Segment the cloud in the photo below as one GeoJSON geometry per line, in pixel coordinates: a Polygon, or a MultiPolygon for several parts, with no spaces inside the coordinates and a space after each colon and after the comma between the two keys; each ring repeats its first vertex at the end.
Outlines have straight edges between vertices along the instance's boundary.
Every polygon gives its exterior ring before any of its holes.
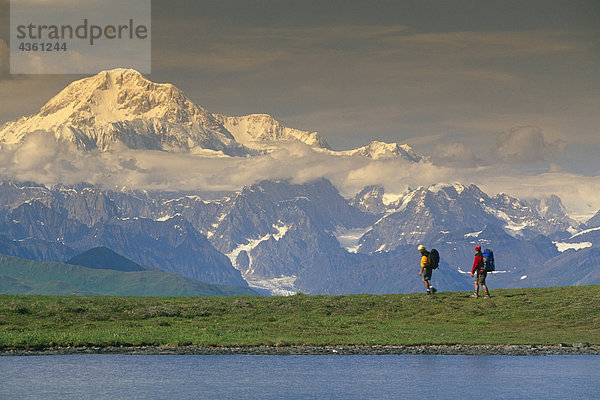
{"type": "MultiPolygon", "coordinates": [[[[496,135],[495,143],[490,150],[476,150],[483,147],[484,140],[477,140],[475,148],[460,142],[440,143],[435,146],[431,156],[432,162],[437,165],[458,168],[471,168],[509,164],[518,164],[523,165],[546,161],[553,161],[564,153],[567,143],[559,139],[552,141],[548,139],[541,128],[533,126],[518,126],[496,135]]],[[[558,164],[550,163],[550,169],[555,170],[559,169],[558,164]]]]}
{"type": "Polygon", "coordinates": [[[488,170],[473,178],[473,182],[477,184],[490,195],[502,192],[525,199],[542,198],[554,194],[560,198],[572,217],[584,221],[600,210],[600,175],[589,176],[565,172],[549,172],[536,175],[515,176],[508,173],[500,173],[488,170]]]}
{"type": "Polygon", "coordinates": [[[543,133],[541,128],[533,126],[521,126],[512,128],[502,133],[498,136],[495,148],[492,149],[492,156],[497,159],[503,162],[510,163],[529,164],[554,158],[562,154],[566,147],[566,142],[562,140],[558,140],[551,142],[547,141],[543,133]]]}
{"type": "Polygon", "coordinates": [[[464,32],[430,33],[416,34],[408,36],[394,38],[398,42],[423,47],[435,48],[462,58],[466,56],[477,58],[488,57],[534,55],[543,55],[581,50],[589,46],[590,42],[575,41],[571,36],[576,36],[582,33],[572,32],[570,36],[565,36],[565,32],[545,31],[533,31],[484,31],[464,32]]]}
{"type": "MultiPolygon", "coordinates": [[[[164,13],[153,22],[153,73],[164,82],[172,82],[210,111],[228,114],[269,113],[309,130],[318,130],[335,146],[337,142],[354,148],[374,140],[400,141],[468,127],[476,120],[482,121],[483,128],[476,131],[478,135],[527,124],[542,126],[550,134],[548,118],[556,118],[555,124],[572,125],[569,141],[577,139],[582,142],[599,135],[592,128],[598,126],[597,106],[598,98],[592,88],[597,87],[596,60],[591,56],[590,45],[594,37],[590,32],[543,30],[428,33],[413,26],[353,23],[342,19],[320,26],[316,23],[291,25],[255,25],[251,20],[232,25],[230,18],[207,20],[208,15],[184,8],[188,15],[181,19],[169,19],[170,13],[164,13]],[[577,99],[585,99],[585,91],[596,100],[587,104],[573,104],[577,99]],[[515,118],[519,113],[528,114],[522,118],[515,118]]],[[[28,104],[41,104],[54,78],[37,82],[38,88],[0,88],[0,121],[34,111],[28,104]]],[[[457,136],[449,141],[461,141],[457,136]]]]}
{"type": "Polygon", "coordinates": [[[160,68],[176,68],[184,65],[188,68],[193,68],[197,71],[208,71],[221,73],[226,72],[231,72],[238,73],[242,71],[252,71],[263,68],[291,57],[290,53],[284,50],[271,51],[260,49],[255,49],[225,44],[214,44],[197,52],[182,52],[181,50],[167,47],[160,47],[153,51],[156,62],[160,68]]]}
{"type": "Polygon", "coordinates": [[[459,142],[453,142],[455,143],[440,144],[436,145],[433,152],[432,160],[436,165],[440,165],[454,167],[474,167],[481,164],[481,160],[477,158],[473,149],[459,142]]]}
{"type": "Polygon", "coordinates": [[[393,188],[430,183],[434,177],[450,176],[441,169],[425,161],[416,164],[402,158],[375,160],[364,157],[339,156],[323,152],[318,152],[299,142],[285,144],[279,149],[268,154],[254,157],[208,157],[190,153],[171,153],[160,151],[145,151],[125,149],[117,152],[85,152],[68,143],[57,142],[52,135],[45,132],[36,132],[27,136],[23,142],[17,145],[4,145],[0,150],[0,175],[21,180],[30,180],[46,184],[87,182],[110,188],[123,187],[134,189],[223,191],[235,190],[264,179],[290,179],[294,182],[301,183],[324,177],[328,178],[349,196],[372,183],[385,184],[393,188]]]}
{"type": "Polygon", "coordinates": [[[495,165],[473,167],[470,163],[476,161],[471,151],[462,144],[453,143],[439,147],[440,155],[445,157],[446,163],[433,163],[426,160],[416,163],[399,158],[373,160],[365,157],[338,156],[316,151],[301,143],[290,143],[269,154],[253,157],[209,157],[188,153],[171,153],[160,151],[145,151],[125,149],[113,152],[82,151],[70,144],[56,141],[53,136],[45,132],[37,132],[27,136],[22,144],[0,147],[0,177],[36,182],[48,185],[86,182],[110,189],[182,190],[191,191],[234,191],[264,179],[289,179],[297,184],[324,177],[330,180],[345,197],[351,197],[367,185],[376,184],[383,185],[387,193],[401,193],[408,187],[425,186],[441,182],[475,183],[490,194],[502,192],[526,198],[541,197],[556,193],[574,215],[590,216],[600,209],[600,177],[571,174],[557,170],[534,176],[523,175],[517,168],[499,168],[495,165]],[[460,163],[464,154],[468,162],[460,163]]]}
{"type": "MultiPolygon", "coordinates": [[[[227,114],[268,113],[310,130],[318,130],[334,145],[338,142],[353,147],[364,145],[372,140],[406,141],[410,138],[433,135],[439,132],[463,132],[471,126],[471,132],[479,136],[521,125],[543,126],[549,136],[550,125],[571,125],[568,139],[583,142],[597,134],[592,128],[598,126],[598,115],[592,110],[597,103],[597,95],[591,88],[597,87],[598,77],[591,72],[598,61],[593,57],[594,32],[540,29],[505,31],[501,30],[433,33],[403,25],[315,24],[284,27],[267,25],[260,27],[243,24],[226,29],[191,20],[175,25],[172,20],[155,23],[157,34],[153,37],[154,71],[164,71],[166,81],[168,69],[184,70],[188,77],[177,76],[178,83],[191,98],[202,99],[202,105],[214,111],[227,114]],[[203,38],[196,46],[187,40],[174,40],[175,35],[203,38]],[[575,103],[586,96],[596,100],[581,105],[575,103]]],[[[457,135],[449,141],[461,141],[457,135]]]]}

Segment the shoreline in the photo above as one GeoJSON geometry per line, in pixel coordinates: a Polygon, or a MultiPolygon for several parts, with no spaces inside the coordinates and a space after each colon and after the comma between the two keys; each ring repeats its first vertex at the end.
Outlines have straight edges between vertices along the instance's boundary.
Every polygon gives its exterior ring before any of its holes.
{"type": "Polygon", "coordinates": [[[591,345],[585,343],[549,345],[381,345],[340,345],[312,346],[308,345],[274,346],[263,345],[259,346],[224,347],[202,346],[103,346],[63,347],[40,349],[26,349],[10,348],[0,349],[0,356],[30,356],[53,355],[98,354],[142,355],[294,355],[469,355],[474,356],[493,355],[516,356],[571,355],[600,355],[600,345],[591,345]]]}

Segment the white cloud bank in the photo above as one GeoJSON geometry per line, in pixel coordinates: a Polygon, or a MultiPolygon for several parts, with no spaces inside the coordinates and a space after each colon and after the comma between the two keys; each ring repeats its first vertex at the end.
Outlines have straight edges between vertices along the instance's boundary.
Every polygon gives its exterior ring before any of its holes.
{"type": "Polygon", "coordinates": [[[392,159],[374,160],[364,157],[340,156],[316,151],[300,142],[283,144],[281,148],[266,155],[251,157],[210,157],[189,153],[172,153],[161,151],[123,149],[115,152],[83,151],[68,143],[56,142],[53,137],[42,132],[28,135],[21,144],[11,146],[5,145],[0,151],[0,175],[49,184],[60,182],[68,184],[84,181],[109,187],[119,187],[173,190],[177,189],[192,190],[234,190],[264,179],[290,179],[296,182],[304,182],[323,177],[329,178],[347,192],[357,191],[369,183],[404,185],[418,183],[419,177],[429,175],[430,163],[415,164],[403,159],[392,159]]]}
{"type": "Polygon", "coordinates": [[[540,127],[534,126],[518,126],[503,132],[498,133],[494,144],[490,149],[478,147],[483,141],[473,140],[474,145],[467,145],[461,142],[441,143],[435,146],[431,160],[437,165],[442,165],[452,167],[472,167],[509,164],[519,164],[523,165],[546,161],[550,162],[555,160],[563,154],[567,145],[565,141],[558,139],[551,142],[540,127]]]}
{"type": "MultiPolygon", "coordinates": [[[[525,198],[542,197],[554,194],[559,195],[574,216],[590,216],[600,209],[600,178],[557,172],[531,176],[519,175],[517,170],[496,166],[438,166],[426,159],[416,163],[397,158],[375,160],[364,157],[334,155],[315,151],[301,143],[290,143],[269,154],[253,157],[209,157],[186,153],[123,149],[117,152],[84,152],[67,143],[56,142],[52,136],[39,132],[28,136],[24,142],[14,146],[5,146],[0,149],[0,176],[52,185],[58,183],[70,184],[85,182],[113,189],[119,188],[159,190],[180,190],[217,191],[235,190],[264,179],[288,179],[299,184],[325,176],[348,198],[368,184],[381,184],[391,193],[401,193],[408,187],[446,182],[475,183],[491,195],[502,192],[525,198]]],[[[460,153],[465,150],[457,145],[454,149],[460,153]]]]}
{"type": "Polygon", "coordinates": [[[492,155],[497,159],[504,162],[526,164],[547,160],[549,157],[553,158],[563,153],[566,146],[566,142],[561,140],[550,142],[545,138],[541,128],[533,126],[520,126],[501,133],[497,139],[496,147],[492,151],[492,155]]]}
{"type": "MultiPolygon", "coordinates": [[[[482,160],[476,155],[476,151],[462,143],[458,142],[454,142],[452,143],[435,145],[434,154],[432,157],[433,162],[438,165],[444,165],[454,167],[475,167],[478,165],[482,164],[482,160]]],[[[479,156],[482,157],[483,153],[479,156]]]]}

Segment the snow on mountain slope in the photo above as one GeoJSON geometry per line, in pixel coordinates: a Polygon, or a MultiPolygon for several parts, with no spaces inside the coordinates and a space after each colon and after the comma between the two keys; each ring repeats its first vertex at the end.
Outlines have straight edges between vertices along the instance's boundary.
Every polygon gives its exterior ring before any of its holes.
{"type": "Polygon", "coordinates": [[[309,132],[286,127],[269,115],[265,114],[254,114],[236,117],[214,114],[215,119],[221,122],[228,131],[232,134],[236,141],[250,148],[259,149],[272,149],[282,142],[289,141],[300,141],[312,147],[327,149],[330,148],[327,142],[316,132],[309,132]]]}
{"type": "Polygon", "coordinates": [[[583,249],[585,248],[592,247],[594,243],[588,242],[573,243],[557,242],[553,242],[556,246],[558,250],[562,253],[570,249],[577,250],[583,249]]]}
{"type": "Polygon", "coordinates": [[[355,196],[350,202],[350,204],[366,212],[376,214],[380,214],[385,212],[387,208],[383,198],[385,193],[383,186],[377,185],[371,185],[364,188],[358,193],[355,196]]]}
{"type": "MultiPolygon", "coordinates": [[[[0,182],[0,250],[37,259],[67,259],[79,252],[102,245],[120,252],[136,262],[165,268],[170,271],[222,282],[243,277],[250,286],[272,294],[313,293],[377,293],[418,290],[413,284],[414,266],[418,259],[415,245],[422,242],[439,250],[442,255],[444,277],[456,273],[457,282],[445,282],[444,290],[464,290],[458,269],[465,270],[472,257],[472,249],[477,244],[494,249],[499,270],[508,272],[494,276],[495,287],[520,287],[526,284],[520,278],[553,257],[571,257],[578,263],[579,255],[591,251],[597,254],[600,228],[590,228],[569,237],[556,239],[535,235],[508,235],[507,223],[552,231],[564,229],[563,223],[549,220],[562,216],[527,205],[539,202],[519,200],[505,195],[490,197],[474,185],[437,185],[409,190],[394,201],[386,201],[383,187],[371,186],[362,191],[358,201],[343,198],[329,181],[320,180],[312,183],[296,184],[286,181],[264,181],[212,200],[190,192],[148,192],[108,191],[89,185],[47,187],[21,182],[0,182]],[[194,267],[199,259],[206,260],[204,269],[194,267]]],[[[561,209],[559,199],[555,199],[556,211],[561,209]]],[[[568,276],[581,276],[576,272],[568,276]]]]}
{"type": "Polygon", "coordinates": [[[334,151],[318,133],[286,127],[266,113],[234,117],[211,113],[188,99],[181,90],[168,83],[154,83],[134,70],[120,68],[101,72],[96,75],[73,82],[45,104],[38,113],[5,123],[0,128],[0,145],[13,145],[21,143],[31,134],[51,135],[57,140],[73,144],[83,150],[113,151],[124,148],[140,150],[158,150],[172,152],[189,152],[205,156],[252,156],[275,150],[289,142],[302,142],[315,150],[335,156],[354,156],[378,159],[399,157],[416,163],[423,158],[415,154],[409,146],[396,143],[372,142],[366,146],[346,151],[334,151]]]}
{"type": "Polygon", "coordinates": [[[56,139],[72,143],[85,150],[97,149],[103,151],[115,149],[122,145],[132,149],[165,150],[170,151],[187,151],[195,149],[206,149],[230,155],[246,155],[252,153],[238,142],[211,113],[193,103],[174,85],[153,83],[133,69],[115,69],[73,82],[42,107],[39,113],[4,124],[0,129],[0,143],[13,144],[21,142],[30,133],[40,131],[53,134],[56,139]]]}
{"type": "Polygon", "coordinates": [[[418,162],[423,159],[421,156],[417,155],[409,145],[397,143],[389,143],[377,141],[372,141],[369,145],[350,150],[333,152],[339,155],[368,157],[375,160],[379,159],[399,157],[414,162],[418,162]]]}
{"type": "Polygon", "coordinates": [[[424,241],[437,240],[441,233],[462,229],[468,232],[477,232],[489,224],[501,226],[515,237],[532,238],[540,234],[548,235],[576,228],[576,222],[569,218],[559,198],[555,197],[548,200],[533,200],[529,202],[503,194],[491,197],[474,185],[465,186],[460,184],[449,185],[440,184],[427,187],[420,187],[406,194],[386,212],[360,240],[358,251],[364,253],[371,253],[379,251],[390,251],[402,244],[418,244],[424,241]]]}

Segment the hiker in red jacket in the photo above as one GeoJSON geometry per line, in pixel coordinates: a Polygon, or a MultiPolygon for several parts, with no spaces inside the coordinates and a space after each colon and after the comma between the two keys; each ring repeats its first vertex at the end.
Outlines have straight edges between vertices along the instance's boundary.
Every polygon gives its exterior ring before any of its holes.
{"type": "Polygon", "coordinates": [[[481,285],[485,292],[485,297],[489,299],[490,295],[488,289],[486,285],[486,280],[487,272],[484,265],[483,256],[481,250],[481,246],[475,246],[475,254],[474,261],[471,273],[471,277],[473,277],[475,272],[477,272],[477,276],[474,283],[475,285],[475,292],[470,297],[474,298],[478,298],[479,285],[481,285]]]}

